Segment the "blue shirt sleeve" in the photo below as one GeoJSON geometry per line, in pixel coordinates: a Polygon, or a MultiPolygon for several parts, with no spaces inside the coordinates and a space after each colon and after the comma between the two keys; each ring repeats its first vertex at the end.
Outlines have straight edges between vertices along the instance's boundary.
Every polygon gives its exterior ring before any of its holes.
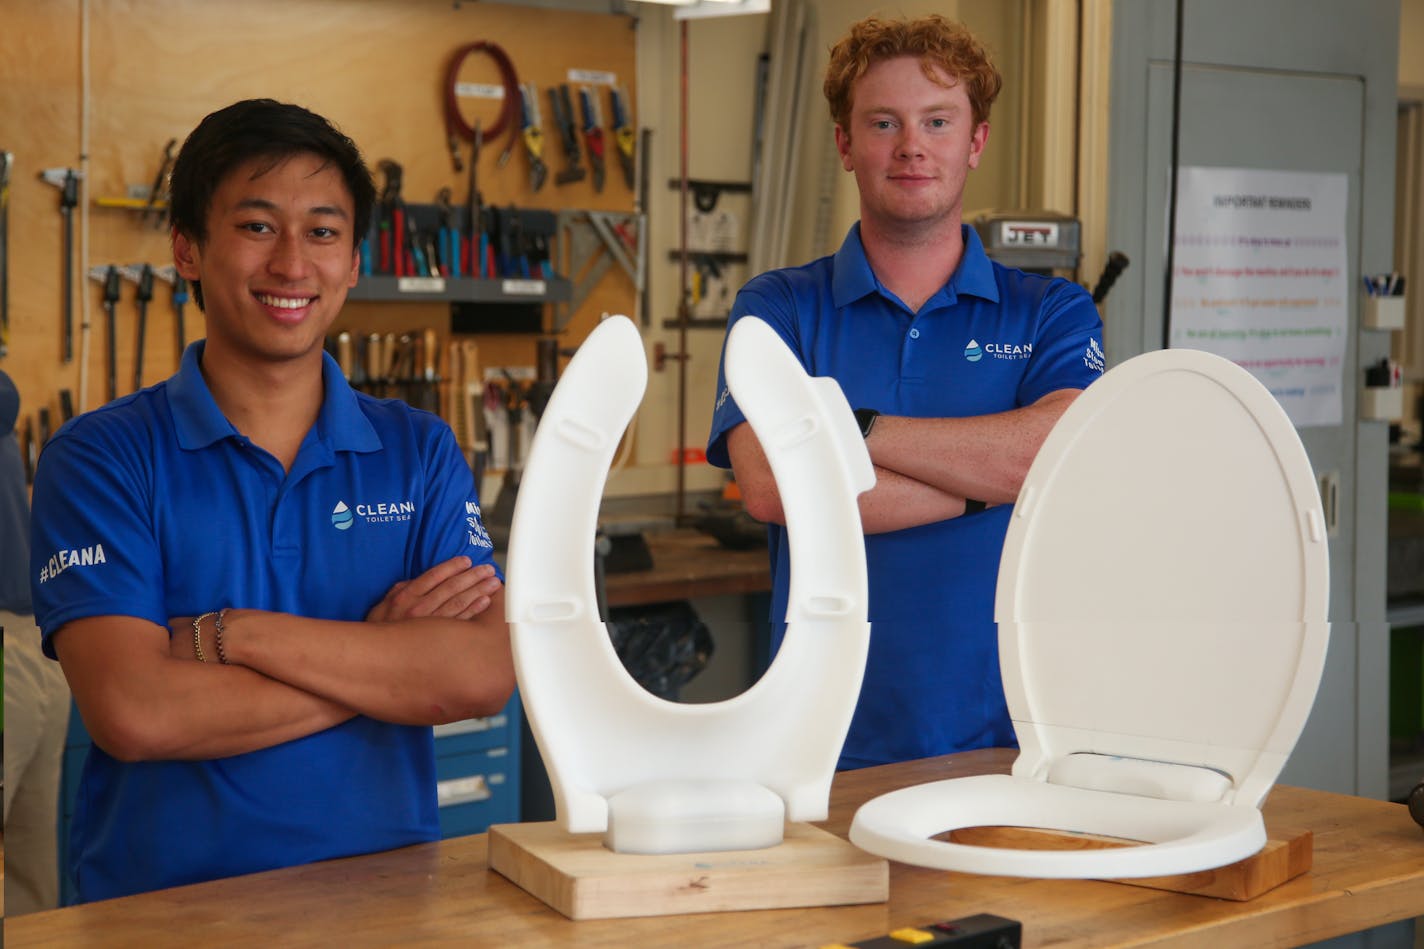
{"type": "MultiPolygon", "coordinates": [[[[426,510],[430,512],[421,525],[415,548],[428,560],[415,566],[414,576],[451,557],[462,555],[469,556],[473,564],[493,563],[493,543],[483,523],[480,504],[472,472],[449,427],[437,420],[432,423],[426,465],[426,510]]],[[[503,580],[503,575],[496,565],[496,572],[503,580]]]]}
{"type": "Polygon", "coordinates": [[[1032,355],[1018,391],[1018,405],[1028,405],[1057,390],[1085,388],[1103,374],[1102,322],[1096,306],[1087,292],[1076,284],[1060,279],[1053,282],[1042,301],[1032,355]]]}
{"type": "Polygon", "coordinates": [[[47,654],[53,656],[50,638],[57,629],[74,620],[97,615],[133,615],[166,627],[168,616],[165,609],[163,565],[149,513],[154,509],[150,475],[140,452],[106,450],[102,439],[61,431],[45,445],[35,477],[31,523],[31,587],[36,617],[47,654]]]}

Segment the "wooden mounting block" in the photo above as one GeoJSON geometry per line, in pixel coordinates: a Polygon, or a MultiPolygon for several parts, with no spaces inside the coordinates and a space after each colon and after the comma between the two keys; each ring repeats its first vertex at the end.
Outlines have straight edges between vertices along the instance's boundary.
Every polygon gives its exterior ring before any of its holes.
{"type": "Polygon", "coordinates": [[[827,832],[803,823],[789,823],[782,844],[766,849],[691,854],[645,855],[615,853],[602,846],[603,834],[569,834],[555,822],[494,825],[489,828],[489,866],[564,916],[576,920],[886,902],[889,894],[888,863],[827,832]]]}

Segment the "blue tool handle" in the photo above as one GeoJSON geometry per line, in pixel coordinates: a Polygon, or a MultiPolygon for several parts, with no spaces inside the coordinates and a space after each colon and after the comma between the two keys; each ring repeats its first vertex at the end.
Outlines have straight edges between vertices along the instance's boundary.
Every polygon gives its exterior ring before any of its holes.
{"type": "Polygon", "coordinates": [[[449,275],[453,278],[461,277],[460,245],[458,233],[453,229],[447,228],[442,231],[442,238],[444,242],[444,253],[449,269],[449,275]]]}
{"type": "Polygon", "coordinates": [[[610,109],[612,117],[612,127],[616,129],[625,127],[627,124],[626,117],[621,94],[617,89],[610,89],[610,109]]]}
{"type": "Polygon", "coordinates": [[[593,111],[589,90],[585,88],[580,88],[579,95],[584,131],[590,131],[594,128],[593,111]]]}

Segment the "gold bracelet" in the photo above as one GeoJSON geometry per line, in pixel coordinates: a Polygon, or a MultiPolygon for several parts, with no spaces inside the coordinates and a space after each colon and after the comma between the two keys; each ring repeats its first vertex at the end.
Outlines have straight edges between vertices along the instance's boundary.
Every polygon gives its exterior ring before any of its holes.
{"type": "Polygon", "coordinates": [[[227,608],[224,608],[216,614],[215,624],[216,632],[216,647],[220,663],[223,664],[229,664],[225,654],[223,639],[224,628],[223,621],[227,608]]]}
{"type": "Polygon", "coordinates": [[[196,617],[193,621],[193,633],[195,654],[197,659],[201,662],[207,662],[201,643],[201,625],[202,621],[217,614],[212,612],[208,612],[196,617]]]}

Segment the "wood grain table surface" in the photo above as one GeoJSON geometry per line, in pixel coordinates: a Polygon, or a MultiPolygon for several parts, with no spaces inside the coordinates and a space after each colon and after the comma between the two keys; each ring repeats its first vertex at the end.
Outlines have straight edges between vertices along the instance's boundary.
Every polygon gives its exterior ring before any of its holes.
{"type": "MultiPolygon", "coordinates": [[[[485,834],[90,904],[6,920],[5,942],[10,947],[375,946],[557,946],[688,947],[810,946],[867,939],[900,927],[988,912],[1022,921],[1026,947],[1200,946],[1216,949],[1297,945],[1424,914],[1424,835],[1402,805],[1279,785],[1264,807],[1269,826],[1307,827],[1315,834],[1312,870],[1248,902],[1235,902],[1107,882],[988,877],[891,864],[890,900],[883,904],[571,922],[487,868],[485,834]]],[[[1008,771],[1016,752],[992,749],[838,774],[833,789],[829,820],[819,826],[844,837],[858,804],[894,788],[947,777],[1008,771]]]]}

